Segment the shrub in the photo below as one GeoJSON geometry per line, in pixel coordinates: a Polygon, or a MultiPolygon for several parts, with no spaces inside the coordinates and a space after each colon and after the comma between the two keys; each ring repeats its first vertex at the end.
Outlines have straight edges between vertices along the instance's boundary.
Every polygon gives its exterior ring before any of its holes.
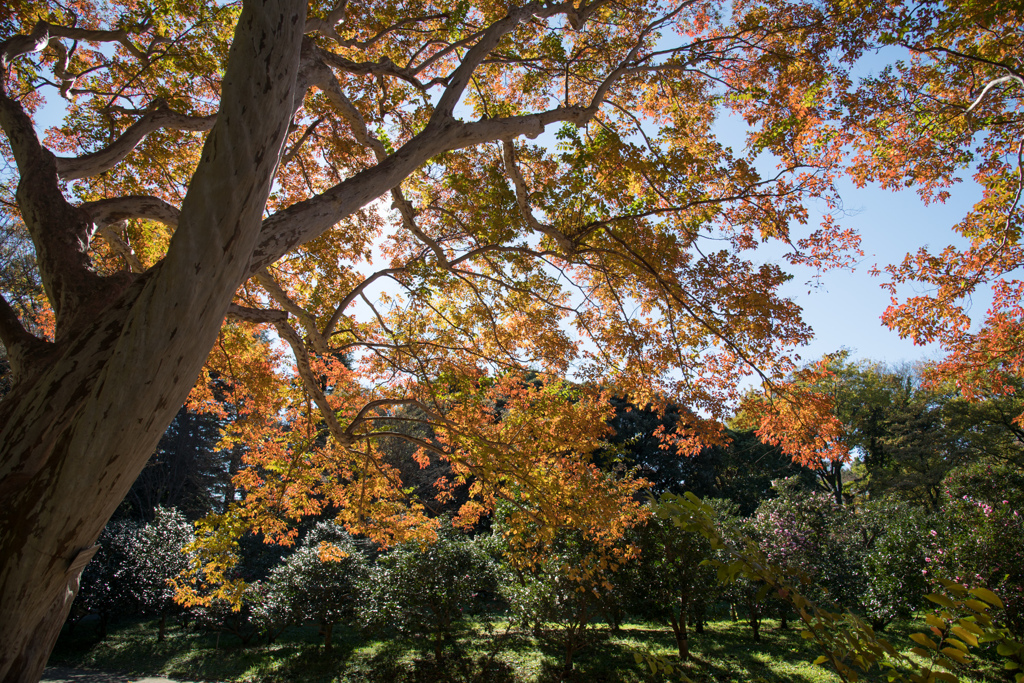
{"type": "Polygon", "coordinates": [[[415,544],[401,545],[380,556],[366,580],[360,611],[362,622],[373,628],[390,627],[403,634],[432,643],[436,661],[441,659],[445,645],[452,643],[466,616],[480,606],[479,594],[493,590],[494,572],[490,559],[478,544],[446,523],[439,531],[437,540],[425,548],[415,544]]]}
{"type": "Polygon", "coordinates": [[[127,552],[128,571],[132,577],[137,605],[142,614],[159,616],[158,640],[164,640],[167,615],[179,609],[174,600],[175,591],[169,581],[188,568],[188,559],[184,552],[184,547],[194,539],[193,527],[179,511],[173,508],[156,507],[154,511],[154,521],[140,528],[133,536],[132,543],[127,552]]]}
{"type": "Polygon", "coordinates": [[[359,587],[363,583],[366,572],[366,560],[341,527],[332,522],[319,522],[306,536],[298,548],[271,571],[265,584],[251,586],[254,617],[259,625],[266,629],[271,640],[275,629],[289,623],[312,621],[319,625],[324,636],[324,648],[331,650],[333,629],[338,622],[351,623],[355,621],[359,587]]]}

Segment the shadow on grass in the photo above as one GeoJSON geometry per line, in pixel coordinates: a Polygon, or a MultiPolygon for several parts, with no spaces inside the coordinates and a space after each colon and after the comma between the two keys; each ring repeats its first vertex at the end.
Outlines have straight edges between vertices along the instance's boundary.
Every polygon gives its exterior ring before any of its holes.
{"type": "MultiPolygon", "coordinates": [[[[178,680],[200,680],[317,683],[550,683],[557,681],[597,683],[652,683],[679,679],[655,674],[635,660],[635,652],[646,652],[665,656],[675,665],[679,661],[671,629],[652,622],[629,624],[615,632],[603,627],[594,630],[594,642],[574,655],[574,670],[567,675],[562,670],[564,650],[555,643],[539,643],[527,632],[477,626],[447,650],[439,662],[413,641],[400,638],[369,638],[355,629],[336,628],[334,649],[327,653],[319,643],[315,626],[285,630],[273,645],[242,645],[233,636],[193,632],[177,626],[168,630],[166,641],[158,642],[153,621],[119,624],[105,641],[99,641],[95,630],[79,627],[73,637],[63,635],[49,664],[133,675],[159,675],[178,680]]],[[[781,631],[766,622],[760,643],[754,642],[746,622],[713,621],[704,634],[690,633],[691,659],[680,666],[697,683],[832,683],[839,679],[827,670],[810,664],[818,653],[800,637],[798,628],[781,631]]],[[[73,683],[100,683],[82,679],[73,683]]]]}
{"type": "Polygon", "coordinates": [[[235,680],[284,681],[300,680],[311,683],[335,680],[338,671],[343,670],[357,648],[365,643],[354,629],[336,629],[333,648],[328,653],[317,641],[316,629],[312,627],[287,629],[272,646],[264,643],[243,645],[232,635],[196,632],[177,626],[168,628],[165,641],[158,641],[151,621],[136,621],[119,624],[106,639],[100,640],[97,632],[79,628],[72,634],[63,633],[48,663],[52,666],[82,667],[133,676],[157,675],[180,680],[206,680],[229,681],[235,680]]]}

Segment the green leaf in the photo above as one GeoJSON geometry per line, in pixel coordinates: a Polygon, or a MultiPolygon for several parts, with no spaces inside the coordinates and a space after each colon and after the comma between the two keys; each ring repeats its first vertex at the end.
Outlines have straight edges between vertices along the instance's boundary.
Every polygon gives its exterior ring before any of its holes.
{"type": "Polygon", "coordinates": [[[953,625],[950,630],[953,634],[968,644],[974,647],[978,647],[978,641],[975,635],[958,625],[953,625]]]}
{"type": "Polygon", "coordinates": [[[828,661],[828,658],[824,655],[820,655],[814,660],[813,664],[818,665],[820,665],[828,661]]]}
{"type": "Polygon", "coordinates": [[[974,611],[982,614],[987,612],[989,606],[983,602],[976,600],[969,599],[964,601],[964,605],[974,611]]]}
{"type": "Polygon", "coordinates": [[[984,631],[973,622],[966,619],[962,619],[958,621],[959,626],[966,630],[979,636],[983,635],[984,631]]]}
{"type": "Polygon", "coordinates": [[[968,649],[967,645],[960,640],[955,638],[949,637],[943,641],[955,647],[961,651],[967,653],[968,649]]]}

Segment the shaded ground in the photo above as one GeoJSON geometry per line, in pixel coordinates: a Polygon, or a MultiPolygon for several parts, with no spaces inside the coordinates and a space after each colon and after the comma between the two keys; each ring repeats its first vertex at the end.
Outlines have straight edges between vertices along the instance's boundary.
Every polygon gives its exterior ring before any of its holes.
{"type": "MultiPolygon", "coordinates": [[[[334,648],[326,653],[315,624],[287,629],[270,645],[265,638],[251,638],[244,642],[234,635],[198,632],[181,624],[169,624],[164,641],[158,641],[156,621],[130,620],[117,624],[103,640],[95,630],[83,627],[62,635],[43,677],[46,683],[167,683],[191,681],[214,681],[236,683],[556,683],[667,683],[678,678],[653,673],[634,659],[637,653],[658,654],[678,663],[674,638],[669,627],[651,622],[627,623],[616,633],[599,624],[590,634],[592,643],[577,653],[574,673],[563,677],[563,650],[522,630],[511,630],[503,620],[470,622],[440,662],[435,660],[430,640],[410,640],[387,634],[365,634],[353,628],[339,626],[334,633],[334,648]]],[[[839,678],[828,668],[811,664],[821,652],[795,628],[781,629],[777,620],[764,620],[760,642],[753,642],[749,624],[722,618],[711,621],[703,634],[690,634],[691,660],[677,665],[696,683],[839,683],[839,678]]],[[[1007,680],[990,662],[978,660],[984,669],[963,671],[960,680],[966,683],[997,683],[1007,680]]],[[[914,619],[893,624],[886,635],[899,646],[911,643],[906,634],[918,630],[914,619]]]]}
{"type": "Polygon", "coordinates": [[[169,679],[158,677],[140,677],[109,673],[100,671],[59,667],[47,667],[44,671],[40,683],[175,683],[169,679]]]}

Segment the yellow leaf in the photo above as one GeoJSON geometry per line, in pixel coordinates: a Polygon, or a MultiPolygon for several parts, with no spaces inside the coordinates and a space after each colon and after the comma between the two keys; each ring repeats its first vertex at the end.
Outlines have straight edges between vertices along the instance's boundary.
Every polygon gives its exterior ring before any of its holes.
{"type": "Polygon", "coordinates": [[[1000,598],[993,592],[983,587],[979,587],[970,590],[969,592],[989,604],[997,608],[1003,608],[1004,606],[1000,598]]]}
{"type": "Polygon", "coordinates": [[[931,648],[933,650],[937,650],[939,645],[922,633],[914,633],[909,636],[911,640],[912,640],[920,645],[931,648]]]}

